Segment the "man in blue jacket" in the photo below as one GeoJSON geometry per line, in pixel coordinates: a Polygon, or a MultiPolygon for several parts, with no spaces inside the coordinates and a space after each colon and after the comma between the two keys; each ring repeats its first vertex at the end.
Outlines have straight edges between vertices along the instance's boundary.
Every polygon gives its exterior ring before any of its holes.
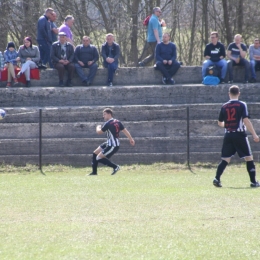
{"type": "Polygon", "coordinates": [[[101,51],[103,59],[103,63],[104,67],[108,69],[108,76],[107,85],[109,86],[113,86],[113,76],[115,72],[118,67],[118,60],[120,53],[120,47],[114,40],[114,35],[110,33],[106,35],[106,42],[102,45],[102,49],[101,51]]]}
{"type": "Polygon", "coordinates": [[[50,63],[50,53],[52,42],[52,36],[51,25],[50,20],[53,14],[54,10],[52,8],[48,8],[45,10],[45,14],[40,17],[37,24],[37,40],[39,48],[41,60],[43,65],[45,65],[48,63],[50,63]]]}
{"type": "Polygon", "coordinates": [[[176,73],[180,67],[180,63],[176,60],[177,55],[176,46],[173,42],[170,42],[170,37],[169,33],[164,33],[163,36],[163,41],[158,44],[157,44],[155,52],[156,62],[156,64],[155,69],[160,70],[162,74],[163,74],[162,79],[163,84],[175,84],[175,82],[173,78],[172,78],[176,73]]]}
{"type": "Polygon", "coordinates": [[[94,45],[90,44],[90,37],[86,36],[84,36],[82,40],[82,44],[77,46],[75,50],[74,59],[75,57],[75,68],[77,73],[81,79],[83,84],[87,86],[89,86],[92,82],[96,74],[98,66],[96,63],[99,59],[99,55],[97,49],[94,45]],[[84,73],[83,68],[89,68],[89,74],[87,75],[84,73]]]}

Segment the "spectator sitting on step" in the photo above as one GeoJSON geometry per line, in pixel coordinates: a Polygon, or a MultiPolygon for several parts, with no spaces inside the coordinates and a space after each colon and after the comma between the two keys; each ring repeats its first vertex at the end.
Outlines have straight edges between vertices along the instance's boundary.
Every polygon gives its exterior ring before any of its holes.
{"type": "Polygon", "coordinates": [[[98,66],[96,63],[99,59],[99,55],[96,47],[95,46],[90,44],[90,37],[86,36],[84,36],[82,40],[82,44],[76,47],[74,56],[75,58],[75,69],[77,73],[81,79],[84,85],[89,86],[92,82],[96,74],[98,66]],[[89,74],[87,75],[84,73],[83,68],[89,68],[89,74]]]}
{"type": "Polygon", "coordinates": [[[18,55],[17,61],[20,61],[22,65],[20,72],[17,74],[17,78],[19,78],[23,73],[25,74],[26,82],[26,87],[30,87],[31,86],[30,77],[30,70],[33,69],[38,68],[37,64],[40,60],[40,54],[39,50],[37,46],[32,44],[32,41],[30,37],[25,37],[24,40],[24,45],[19,46],[18,55]]]}
{"type": "Polygon", "coordinates": [[[108,69],[108,76],[107,85],[109,86],[113,86],[113,77],[115,72],[118,67],[118,60],[120,53],[120,47],[114,40],[114,35],[110,33],[106,35],[106,42],[102,45],[101,54],[102,52],[103,62],[103,66],[108,69]]]}
{"type": "Polygon", "coordinates": [[[59,80],[59,86],[62,87],[64,86],[63,79],[65,70],[69,71],[68,72],[68,78],[66,84],[66,85],[71,87],[72,85],[72,80],[74,72],[74,62],[73,64],[74,58],[74,49],[72,44],[68,42],[66,42],[66,33],[62,32],[59,32],[59,41],[55,42],[52,44],[51,53],[51,61],[54,67],[58,70],[59,80]]]}
{"type": "Polygon", "coordinates": [[[205,77],[207,68],[213,65],[218,66],[216,67],[221,68],[221,74],[220,83],[225,83],[224,80],[226,76],[227,68],[227,62],[225,59],[226,54],[224,45],[220,42],[219,41],[218,32],[214,31],[215,32],[211,32],[210,38],[212,43],[208,43],[205,48],[204,53],[205,61],[203,62],[202,69],[202,81],[205,77]]]}
{"type": "Polygon", "coordinates": [[[250,65],[248,61],[248,60],[245,59],[247,52],[247,48],[245,44],[243,43],[242,42],[242,36],[239,34],[238,34],[234,36],[234,42],[230,43],[227,50],[227,57],[229,58],[228,63],[229,81],[232,85],[233,81],[233,66],[245,66],[245,78],[244,83],[248,83],[249,73],[250,69],[250,65]]]}
{"type": "Polygon", "coordinates": [[[4,53],[4,59],[5,65],[7,69],[7,73],[8,77],[7,82],[7,86],[5,87],[11,87],[11,82],[13,77],[14,83],[15,86],[18,82],[18,81],[15,74],[15,70],[17,66],[17,61],[18,53],[16,50],[14,42],[8,42],[6,49],[4,53]]]}
{"type": "Polygon", "coordinates": [[[162,80],[163,84],[175,84],[175,82],[173,78],[172,78],[176,73],[180,67],[180,63],[176,60],[177,55],[176,46],[173,42],[170,42],[170,37],[169,33],[164,33],[163,36],[163,41],[158,44],[157,44],[155,52],[156,64],[155,69],[159,70],[162,74],[162,80]]]}
{"type": "Polygon", "coordinates": [[[72,44],[72,45],[75,49],[73,38],[73,34],[71,30],[72,27],[74,23],[74,17],[72,15],[68,15],[65,17],[64,24],[62,24],[59,28],[59,32],[64,32],[66,35],[66,41],[72,44]]]}
{"type": "Polygon", "coordinates": [[[250,63],[252,77],[250,81],[251,83],[255,83],[256,81],[256,66],[259,67],[260,67],[260,41],[257,37],[254,41],[254,44],[250,45],[249,49],[249,53],[250,63]]]}

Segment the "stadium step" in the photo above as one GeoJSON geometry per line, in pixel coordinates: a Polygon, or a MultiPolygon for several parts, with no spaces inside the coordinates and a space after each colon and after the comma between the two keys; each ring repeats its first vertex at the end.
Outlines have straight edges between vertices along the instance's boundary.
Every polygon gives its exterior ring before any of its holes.
{"type": "MultiPolygon", "coordinates": [[[[23,165],[27,163],[37,164],[39,160],[39,108],[42,108],[42,164],[61,164],[77,166],[90,166],[92,151],[105,140],[105,135],[96,135],[95,128],[97,124],[103,124],[102,111],[107,105],[115,111],[115,118],[120,119],[131,133],[136,141],[136,146],[132,147],[122,133],[120,151],[112,158],[121,165],[134,163],[173,162],[184,163],[187,159],[187,112],[189,112],[190,150],[190,162],[219,162],[224,130],[216,125],[221,104],[228,100],[228,91],[229,85],[223,85],[214,87],[199,85],[151,86],[119,86],[110,88],[94,87],[86,88],[80,87],[68,88],[44,87],[46,88],[35,87],[28,89],[21,88],[5,89],[0,89],[1,94],[0,98],[2,107],[7,111],[6,119],[0,121],[0,162],[23,165]]],[[[252,121],[256,130],[260,129],[260,111],[259,84],[241,85],[241,99],[247,102],[252,121]]],[[[255,160],[259,160],[260,149],[258,144],[254,143],[249,135],[255,160]]]]}

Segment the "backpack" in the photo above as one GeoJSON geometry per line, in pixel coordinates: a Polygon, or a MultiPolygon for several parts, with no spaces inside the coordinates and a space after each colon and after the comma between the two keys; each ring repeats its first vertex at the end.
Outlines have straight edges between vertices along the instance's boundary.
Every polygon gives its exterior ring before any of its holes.
{"type": "Polygon", "coordinates": [[[220,79],[218,77],[214,76],[206,76],[205,78],[204,76],[203,83],[205,85],[218,85],[220,81],[220,79]]]}
{"type": "Polygon", "coordinates": [[[218,77],[219,75],[219,70],[217,66],[213,65],[211,66],[209,66],[206,70],[206,75],[218,77]]]}
{"type": "Polygon", "coordinates": [[[143,25],[145,26],[148,26],[149,21],[151,17],[151,15],[147,16],[143,21],[143,25]]]}

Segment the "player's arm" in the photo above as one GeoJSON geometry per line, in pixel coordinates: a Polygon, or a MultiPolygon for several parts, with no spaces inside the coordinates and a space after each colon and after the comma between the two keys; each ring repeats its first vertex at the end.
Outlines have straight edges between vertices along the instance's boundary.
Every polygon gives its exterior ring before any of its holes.
{"type": "Polygon", "coordinates": [[[135,144],[135,142],[128,130],[125,128],[121,131],[128,137],[128,138],[130,142],[130,143],[133,147],[135,144]]]}
{"type": "Polygon", "coordinates": [[[243,119],[243,123],[244,123],[247,129],[252,135],[255,142],[259,142],[259,138],[256,133],[252,124],[250,120],[246,117],[246,118],[243,119]]]}
{"type": "Polygon", "coordinates": [[[224,120],[223,122],[219,121],[218,120],[218,124],[219,126],[224,128],[225,126],[224,120]]]}
{"type": "Polygon", "coordinates": [[[96,128],[96,133],[99,134],[103,134],[104,133],[101,128],[101,125],[97,125],[96,128]]]}

